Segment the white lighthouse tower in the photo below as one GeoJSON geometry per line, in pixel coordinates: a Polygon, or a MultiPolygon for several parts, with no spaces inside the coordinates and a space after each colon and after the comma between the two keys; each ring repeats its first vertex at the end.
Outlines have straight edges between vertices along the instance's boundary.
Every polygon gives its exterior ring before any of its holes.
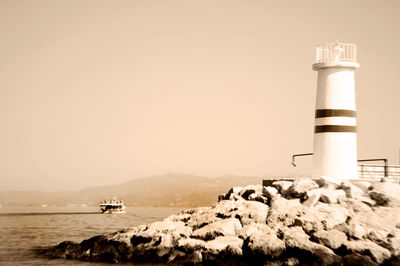
{"type": "Polygon", "coordinates": [[[354,70],[360,67],[356,60],[356,45],[352,44],[331,43],[317,46],[316,51],[316,63],[313,64],[313,70],[318,71],[314,137],[313,152],[313,178],[317,178],[321,177],[334,182],[339,182],[345,179],[357,179],[357,155],[356,132],[356,110],[355,99],[354,70]]]}

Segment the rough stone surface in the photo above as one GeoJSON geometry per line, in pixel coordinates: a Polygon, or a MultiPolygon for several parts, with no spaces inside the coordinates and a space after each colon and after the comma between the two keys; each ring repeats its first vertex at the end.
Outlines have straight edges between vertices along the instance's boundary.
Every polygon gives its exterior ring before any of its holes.
{"type": "Polygon", "coordinates": [[[334,204],[338,203],[338,199],[346,196],[345,191],[341,190],[332,190],[323,188],[322,187],[321,192],[320,200],[325,203],[332,204],[332,203],[334,204]]]}
{"type": "Polygon", "coordinates": [[[223,199],[227,200],[231,200],[234,199],[235,195],[237,197],[242,189],[241,187],[235,187],[231,188],[224,196],[223,194],[223,199]]]}
{"type": "Polygon", "coordinates": [[[288,200],[284,198],[281,198],[274,201],[271,205],[267,218],[267,224],[272,228],[278,228],[284,226],[289,226],[294,224],[296,218],[302,214],[303,207],[299,199],[292,199],[288,200]]]}
{"type": "Polygon", "coordinates": [[[193,213],[189,219],[186,223],[186,225],[194,229],[194,230],[202,227],[207,225],[221,220],[210,208],[197,208],[193,213]]]}
{"type": "Polygon", "coordinates": [[[189,238],[183,238],[178,241],[178,247],[187,251],[188,250],[190,250],[201,249],[205,247],[205,241],[199,239],[189,238]]]}
{"type": "Polygon", "coordinates": [[[354,223],[350,225],[349,231],[349,235],[356,239],[362,239],[368,233],[366,229],[361,225],[358,223],[354,223]]]}
{"type": "Polygon", "coordinates": [[[347,197],[352,198],[358,198],[364,195],[365,193],[362,189],[353,184],[349,181],[343,181],[341,184],[341,189],[345,191],[347,197]]]}
{"type": "Polygon", "coordinates": [[[230,218],[222,220],[212,223],[211,223],[199,229],[193,231],[192,237],[204,240],[207,240],[214,239],[219,236],[233,236],[237,235],[238,230],[240,230],[242,226],[239,220],[235,218],[230,218]]]}
{"type": "Polygon", "coordinates": [[[205,248],[209,254],[217,255],[222,251],[229,250],[229,252],[231,252],[233,256],[241,256],[242,254],[242,250],[243,240],[237,237],[233,236],[220,236],[211,241],[207,241],[205,245],[205,248]]]}
{"type": "Polygon", "coordinates": [[[282,254],[285,249],[285,245],[283,241],[278,238],[275,231],[265,224],[260,224],[254,223],[245,226],[240,233],[240,237],[244,239],[246,243],[247,247],[247,252],[255,256],[268,256],[272,258],[278,257],[282,254]]]}
{"type": "Polygon", "coordinates": [[[288,248],[296,249],[310,252],[314,256],[320,260],[320,264],[332,264],[339,260],[334,252],[330,249],[322,245],[316,243],[309,240],[309,236],[305,233],[301,227],[295,226],[293,227],[287,227],[282,230],[284,236],[283,240],[288,248]]]}
{"type": "Polygon", "coordinates": [[[314,181],[310,179],[301,179],[293,182],[293,184],[288,190],[288,192],[291,197],[300,198],[306,195],[307,192],[313,189],[319,188],[319,185],[314,181]]]}
{"type": "Polygon", "coordinates": [[[321,176],[319,180],[318,179],[318,183],[331,184],[336,187],[339,187],[341,183],[341,181],[336,178],[330,178],[326,176],[321,176]]]}
{"type": "Polygon", "coordinates": [[[367,254],[376,262],[380,264],[382,263],[391,256],[390,251],[382,247],[371,241],[360,240],[358,241],[349,241],[344,244],[345,248],[349,251],[353,253],[363,254],[367,254]]]}
{"type": "Polygon", "coordinates": [[[373,191],[369,193],[369,197],[373,200],[374,200],[377,206],[388,206],[390,201],[388,197],[385,194],[374,191],[373,191]]]}
{"type": "Polygon", "coordinates": [[[270,204],[270,202],[276,200],[280,195],[279,191],[274,187],[263,187],[263,196],[264,196],[268,199],[268,203],[266,204],[270,204]]]}
{"type": "Polygon", "coordinates": [[[255,193],[257,195],[262,195],[262,188],[261,186],[253,185],[249,185],[244,187],[240,190],[239,194],[243,199],[248,200],[248,198],[251,194],[255,193]]]}
{"type": "Polygon", "coordinates": [[[372,184],[369,182],[365,181],[361,181],[356,183],[355,184],[355,185],[365,191],[367,191],[372,189],[372,184]]]}
{"type": "Polygon", "coordinates": [[[397,184],[390,182],[377,182],[372,185],[372,191],[383,194],[384,196],[388,198],[389,202],[388,201],[388,206],[393,207],[400,207],[400,184],[396,183],[397,184]]]}
{"type": "Polygon", "coordinates": [[[275,181],[272,183],[272,187],[276,188],[279,192],[281,194],[285,196],[287,195],[288,190],[293,184],[293,182],[291,181],[275,181]]]}
{"type": "Polygon", "coordinates": [[[276,181],[267,187],[251,185],[242,188],[236,187],[218,197],[218,202],[211,206],[186,210],[154,223],[129,228],[107,235],[99,235],[78,243],[66,241],[52,247],[37,249],[39,254],[52,258],[72,259],[96,262],[125,263],[155,263],[233,265],[400,265],[400,185],[396,184],[351,182],[347,181],[337,185],[323,179],[316,181],[302,179],[294,181],[276,181]]]}
{"type": "Polygon", "coordinates": [[[238,219],[242,225],[245,225],[251,223],[265,223],[267,218],[269,208],[268,205],[255,201],[245,201],[243,202],[237,206],[237,210],[232,213],[233,216],[238,219]]]}
{"type": "Polygon", "coordinates": [[[314,215],[318,216],[319,218],[316,217],[316,220],[320,219],[318,220],[324,225],[324,229],[327,230],[334,228],[337,225],[346,222],[349,216],[349,211],[345,208],[337,204],[330,204],[318,203],[311,212],[314,212],[314,215]]]}
{"type": "Polygon", "coordinates": [[[315,205],[318,201],[319,202],[321,196],[321,192],[320,189],[314,189],[312,190],[311,190],[306,193],[307,197],[305,201],[304,200],[303,205],[307,207],[311,207],[315,205]]]}
{"type": "Polygon", "coordinates": [[[325,231],[327,230],[322,230],[318,231],[313,234],[314,239],[319,243],[324,245],[332,249],[337,249],[343,244],[348,241],[347,240],[347,236],[343,232],[333,229],[331,230],[325,231]]]}
{"type": "Polygon", "coordinates": [[[268,204],[268,198],[256,193],[253,193],[249,195],[248,200],[252,201],[256,201],[260,202],[264,204],[268,204]]]}

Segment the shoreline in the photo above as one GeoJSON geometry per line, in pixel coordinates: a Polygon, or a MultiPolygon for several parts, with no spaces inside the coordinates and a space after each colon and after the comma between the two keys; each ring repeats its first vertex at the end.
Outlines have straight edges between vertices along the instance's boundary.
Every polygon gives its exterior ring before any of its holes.
{"type": "Polygon", "coordinates": [[[151,263],[202,263],[211,264],[228,263],[232,265],[273,263],[279,265],[316,264],[323,265],[368,265],[400,263],[400,198],[392,193],[400,191],[400,184],[353,182],[345,181],[339,185],[320,180],[301,179],[293,181],[275,181],[269,186],[254,185],[232,188],[225,194],[218,197],[219,201],[210,207],[201,207],[182,211],[161,221],[122,230],[113,234],[96,236],[78,243],[65,241],[53,247],[38,249],[36,253],[49,258],[59,258],[118,263],[132,262],[151,263]]]}

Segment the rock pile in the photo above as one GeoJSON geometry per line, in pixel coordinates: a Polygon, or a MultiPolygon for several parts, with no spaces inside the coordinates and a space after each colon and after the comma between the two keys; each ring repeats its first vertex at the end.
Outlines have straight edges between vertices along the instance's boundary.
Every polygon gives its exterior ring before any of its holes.
{"type": "Polygon", "coordinates": [[[391,184],[359,182],[344,182],[339,185],[320,180],[301,179],[294,181],[274,181],[271,186],[252,185],[232,188],[225,194],[218,197],[219,201],[212,206],[186,210],[155,223],[134,227],[108,235],[96,236],[80,243],[63,242],[56,246],[40,250],[39,253],[54,258],[78,259],[91,261],[124,262],[148,262],[185,264],[207,263],[228,265],[239,264],[252,264],[295,265],[299,264],[320,265],[374,265],[379,264],[400,265],[400,184],[391,184]]]}

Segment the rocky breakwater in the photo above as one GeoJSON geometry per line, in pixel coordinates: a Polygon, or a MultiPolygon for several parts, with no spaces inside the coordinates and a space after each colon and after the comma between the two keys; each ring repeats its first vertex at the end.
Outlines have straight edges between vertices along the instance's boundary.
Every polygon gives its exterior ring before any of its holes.
{"type": "Polygon", "coordinates": [[[108,235],[101,235],[76,243],[65,241],[56,246],[37,250],[40,254],[53,258],[77,259],[89,261],[124,262],[145,262],[187,264],[205,263],[230,265],[239,264],[255,264],[292,265],[302,264],[317,265],[374,265],[378,264],[393,265],[400,265],[400,185],[391,183],[345,182],[336,185],[322,180],[301,179],[294,181],[274,181],[271,186],[251,185],[244,187],[234,187],[225,194],[219,196],[217,203],[210,207],[202,207],[183,211],[158,222],[130,228],[108,235]]]}

